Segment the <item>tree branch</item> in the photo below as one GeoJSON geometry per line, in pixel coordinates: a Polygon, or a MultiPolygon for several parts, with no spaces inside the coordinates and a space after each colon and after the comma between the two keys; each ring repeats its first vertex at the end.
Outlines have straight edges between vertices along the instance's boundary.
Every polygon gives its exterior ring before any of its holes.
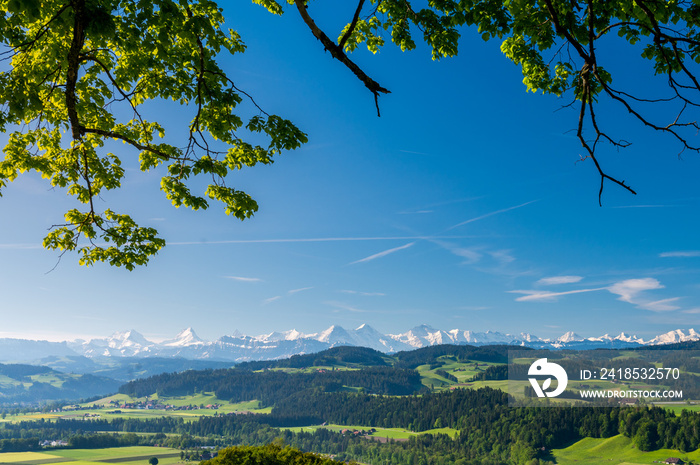
{"type": "Polygon", "coordinates": [[[85,40],[83,20],[84,12],[84,0],[76,0],[72,2],[74,13],[73,36],[67,57],[68,65],[67,71],[65,95],[67,111],[71,127],[73,140],[81,140],[81,128],[76,107],[77,103],[76,92],[76,85],[78,77],[78,71],[80,64],[80,53],[84,44],[85,40]]]}
{"type": "Polygon", "coordinates": [[[150,146],[145,146],[126,136],[110,131],[103,130],[95,128],[88,128],[81,125],[80,129],[82,133],[91,133],[98,134],[103,136],[121,140],[142,151],[149,151],[161,157],[166,160],[175,159],[179,159],[150,146]]]}
{"type": "Polygon", "coordinates": [[[351,35],[355,28],[359,19],[359,16],[363,7],[365,0],[360,0],[357,7],[352,20],[348,29],[340,40],[338,45],[341,50],[343,50],[345,44],[351,35]]]}
{"type": "Polygon", "coordinates": [[[332,57],[340,61],[353,72],[374,95],[378,116],[380,116],[378,101],[379,93],[390,93],[390,91],[383,87],[371,78],[357,65],[346,56],[341,47],[336,44],[320,29],[309,15],[303,0],[295,0],[295,4],[302,18],[317,39],[323,44],[325,49],[331,53],[332,57]]]}

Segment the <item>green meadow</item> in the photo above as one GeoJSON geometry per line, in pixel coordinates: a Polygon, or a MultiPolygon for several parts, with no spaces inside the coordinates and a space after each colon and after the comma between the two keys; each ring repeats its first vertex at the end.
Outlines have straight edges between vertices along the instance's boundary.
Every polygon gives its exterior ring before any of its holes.
{"type": "Polygon", "coordinates": [[[685,453],[675,450],[665,449],[649,452],[640,451],[634,446],[630,438],[619,435],[611,438],[603,439],[585,438],[564,449],[556,449],[551,452],[558,465],[598,465],[602,464],[629,465],[647,465],[657,462],[662,462],[671,457],[681,458],[686,463],[690,460],[696,462],[700,460],[700,450],[689,453],[685,453]]]}
{"type": "MultiPolygon", "coordinates": [[[[367,436],[378,438],[385,438],[398,440],[405,439],[419,435],[428,434],[446,434],[453,438],[460,434],[458,430],[451,428],[443,428],[427,430],[419,433],[413,432],[400,428],[373,428],[377,431],[367,436]]],[[[339,432],[345,429],[352,431],[356,430],[360,431],[364,430],[369,431],[372,427],[352,425],[332,425],[283,428],[296,433],[303,432],[312,433],[319,429],[327,429],[333,431],[339,432]]]]}
{"type": "Polygon", "coordinates": [[[487,369],[489,366],[498,364],[479,361],[458,361],[455,356],[447,355],[438,357],[437,361],[441,366],[433,367],[429,364],[421,365],[416,368],[421,377],[422,384],[427,387],[437,390],[448,389],[457,386],[472,387],[472,385],[479,387],[485,385],[481,381],[473,384],[470,382],[471,378],[487,369]],[[446,378],[436,372],[443,371],[457,378],[457,382],[446,378]]]}
{"type": "Polygon", "coordinates": [[[62,449],[40,452],[0,453],[0,463],[8,463],[22,465],[47,465],[60,463],[64,465],[81,464],[89,464],[93,465],[110,463],[129,464],[147,464],[150,457],[157,457],[160,465],[169,465],[180,463],[180,450],[160,447],[136,446],[132,447],[97,449],[62,449]]]}
{"type": "Polygon", "coordinates": [[[12,422],[42,420],[53,420],[61,418],[69,419],[92,418],[108,419],[119,418],[140,419],[159,418],[165,416],[183,417],[187,420],[195,419],[204,416],[220,415],[239,412],[270,413],[271,407],[261,408],[259,401],[252,401],[233,403],[216,398],[213,393],[202,393],[191,396],[171,397],[160,398],[156,395],[139,398],[135,398],[121,394],[111,396],[87,403],[68,407],[60,412],[37,412],[15,415],[8,415],[2,422],[12,422]],[[119,405],[131,403],[145,402],[148,400],[158,400],[164,404],[177,407],[192,406],[199,407],[191,410],[128,408],[119,407],[119,405]],[[219,409],[207,408],[198,408],[219,403],[219,409]],[[118,404],[111,403],[115,400],[118,404]]]}

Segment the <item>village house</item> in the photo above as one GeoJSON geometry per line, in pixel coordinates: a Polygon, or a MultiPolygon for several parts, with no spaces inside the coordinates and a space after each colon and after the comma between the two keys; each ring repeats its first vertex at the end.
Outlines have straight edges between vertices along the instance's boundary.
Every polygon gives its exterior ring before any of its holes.
{"type": "Polygon", "coordinates": [[[671,458],[667,458],[665,462],[662,463],[668,464],[679,465],[683,465],[685,462],[679,458],[673,457],[669,457],[671,458]]]}

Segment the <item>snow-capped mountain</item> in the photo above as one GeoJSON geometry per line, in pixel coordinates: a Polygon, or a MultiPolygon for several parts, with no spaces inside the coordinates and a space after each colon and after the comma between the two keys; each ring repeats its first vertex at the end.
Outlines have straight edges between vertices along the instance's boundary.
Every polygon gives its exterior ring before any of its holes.
{"type": "Polygon", "coordinates": [[[357,346],[368,347],[383,352],[396,352],[413,349],[412,347],[400,341],[395,340],[387,335],[383,335],[367,324],[362,324],[351,333],[357,346]]]}
{"type": "Polygon", "coordinates": [[[580,336],[572,331],[569,331],[555,340],[558,342],[564,344],[568,343],[573,342],[583,341],[585,339],[580,336]]]}
{"type": "Polygon", "coordinates": [[[440,330],[427,325],[421,325],[399,334],[382,334],[366,323],[349,331],[336,325],[317,333],[306,334],[295,330],[268,333],[258,336],[250,336],[237,331],[213,341],[207,341],[197,336],[192,328],[185,329],[173,338],[160,342],[150,341],[135,330],[118,332],[109,337],[60,343],[14,339],[0,339],[0,362],[16,362],[31,363],[47,359],[57,360],[62,357],[86,362],[90,360],[98,361],[113,358],[173,358],[227,362],[234,362],[286,358],[296,354],[315,353],[338,345],[350,345],[367,347],[386,353],[390,353],[443,344],[495,345],[500,344],[547,349],[568,349],[581,350],[599,348],[621,348],[668,344],[700,340],[700,334],[693,329],[671,331],[648,340],[622,333],[614,337],[607,334],[597,337],[584,338],[572,331],[554,339],[543,339],[529,333],[509,334],[494,331],[478,332],[457,329],[440,330]]]}
{"type": "Polygon", "coordinates": [[[164,341],[160,344],[164,346],[175,347],[184,347],[194,345],[206,344],[206,341],[198,337],[191,327],[180,332],[174,339],[164,341]]]}
{"type": "Polygon", "coordinates": [[[108,357],[120,357],[145,356],[155,348],[155,344],[147,339],[135,330],[118,332],[107,338],[99,339],[94,339],[87,341],[80,340],[72,342],[68,342],[68,346],[80,355],[84,355],[88,357],[97,357],[101,356],[108,357]]]}
{"type": "Polygon", "coordinates": [[[699,340],[700,336],[693,328],[689,329],[687,334],[680,329],[668,332],[664,334],[658,336],[649,341],[648,343],[654,345],[675,343],[699,340]]]}
{"type": "Polygon", "coordinates": [[[318,334],[314,339],[320,342],[326,343],[332,345],[353,345],[353,339],[347,331],[341,327],[333,325],[324,331],[318,334]]]}

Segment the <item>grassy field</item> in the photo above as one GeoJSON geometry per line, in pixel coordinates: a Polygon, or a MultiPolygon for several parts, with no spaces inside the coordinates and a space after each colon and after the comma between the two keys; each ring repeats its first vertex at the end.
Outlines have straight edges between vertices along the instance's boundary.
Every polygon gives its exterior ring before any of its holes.
{"type": "MultiPolygon", "coordinates": [[[[493,363],[470,361],[459,361],[453,356],[448,355],[442,356],[437,359],[442,365],[432,369],[429,364],[418,366],[416,369],[421,376],[421,381],[424,386],[438,390],[450,389],[450,388],[468,383],[471,378],[487,369],[491,365],[496,365],[493,363]],[[457,382],[443,377],[436,373],[439,369],[457,378],[457,382]]],[[[476,384],[481,385],[482,381],[476,384]]]]}
{"type": "Polygon", "coordinates": [[[150,457],[157,457],[160,465],[169,465],[180,463],[180,450],[159,447],[135,446],[131,447],[99,449],[72,449],[54,450],[42,452],[0,453],[0,463],[5,463],[23,465],[47,465],[59,463],[63,465],[82,464],[103,464],[107,463],[132,464],[137,464],[145,465],[150,457]]]}
{"type": "MultiPolygon", "coordinates": [[[[395,439],[407,439],[414,436],[425,434],[446,434],[453,438],[459,433],[457,429],[447,428],[433,429],[418,433],[409,431],[401,428],[375,428],[376,432],[368,435],[372,437],[395,439]]],[[[319,429],[326,429],[339,432],[345,429],[352,431],[356,430],[359,431],[363,430],[368,431],[372,427],[352,425],[338,425],[330,424],[332,425],[285,428],[284,429],[297,433],[300,432],[306,432],[311,433],[319,429]]]]}
{"type": "Polygon", "coordinates": [[[643,452],[638,450],[629,438],[620,435],[606,439],[600,439],[586,438],[564,449],[556,449],[552,451],[558,465],[598,465],[602,464],[631,465],[648,465],[656,461],[664,461],[670,457],[680,457],[685,463],[689,460],[700,461],[700,450],[689,453],[666,449],[649,452],[643,452]]]}
{"type": "Polygon", "coordinates": [[[202,416],[211,416],[239,412],[270,413],[271,407],[261,408],[259,401],[251,401],[236,403],[232,403],[218,399],[211,393],[203,393],[192,396],[172,397],[160,399],[156,396],[134,398],[121,394],[111,396],[64,410],[60,412],[46,413],[38,412],[16,415],[8,415],[2,422],[34,421],[43,419],[48,420],[54,420],[59,418],[74,419],[86,418],[86,415],[94,415],[90,418],[110,419],[117,418],[127,418],[144,419],[168,416],[182,417],[186,419],[195,419],[202,416]],[[149,400],[159,400],[164,404],[179,407],[191,405],[199,407],[208,405],[219,404],[219,409],[198,408],[193,410],[172,410],[133,408],[122,408],[110,402],[116,400],[119,404],[143,402],[149,400]]]}

